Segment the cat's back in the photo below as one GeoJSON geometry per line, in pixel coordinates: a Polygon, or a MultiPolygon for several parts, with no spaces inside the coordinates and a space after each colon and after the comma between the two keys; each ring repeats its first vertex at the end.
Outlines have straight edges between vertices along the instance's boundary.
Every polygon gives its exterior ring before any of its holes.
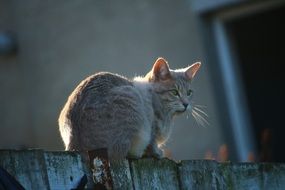
{"type": "Polygon", "coordinates": [[[76,150],[83,151],[106,147],[109,149],[109,154],[117,158],[125,157],[130,148],[134,154],[138,151],[141,156],[143,152],[150,140],[152,119],[152,114],[151,104],[145,95],[146,87],[143,85],[139,85],[134,80],[130,80],[120,75],[107,72],[101,72],[90,76],[83,80],[74,90],[69,97],[59,117],[59,126],[62,138],[65,144],[66,150],[76,150]],[[116,145],[120,145],[128,147],[116,149],[116,145]]]}
{"type": "Polygon", "coordinates": [[[131,81],[128,79],[120,75],[108,72],[101,72],[90,76],[83,80],[79,86],[80,86],[81,84],[84,89],[80,89],[80,90],[87,91],[94,89],[96,89],[97,92],[103,93],[107,92],[111,89],[115,87],[124,86],[131,86],[133,85],[131,81]]]}
{"type": "Polygon", "coordinates": [[[59,119],[59,124],[63,123],[67,123],[67,119],[69,120],[79,115],[82,109],[88,109],[88,107],[99,103],[103,103],[106,99],[110,93],[110,91],[114,90],[115,88],[119,88],[127,86],[129,87],[133,87],[133,83],[128,79],[120,75],[108,72],[99,72],[88,77],[81,82],[74,90],[70,95],[64,107],[61,112],[59,119]]]}

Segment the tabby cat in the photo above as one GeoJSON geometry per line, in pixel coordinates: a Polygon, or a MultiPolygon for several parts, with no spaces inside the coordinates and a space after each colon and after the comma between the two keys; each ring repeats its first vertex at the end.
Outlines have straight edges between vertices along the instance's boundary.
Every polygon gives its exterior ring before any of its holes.
{"type": "Polygon", "coordinates": [[[88,77],[79,84],[71,94],[60,114],[59,119],[59,129],[66,148],[66,150],[75,150],[80,151],[83,155],[88,150],[92,150],[100,148],[107,148],[110,159],[122,159],[126,157],[140,158],[144,156],[160,158],[164,155],[160,146],[167,141],[172,130],[172,121],[174,116],[179,115],[187,111],[191,111],[192,107],[190,103],[193,92],[191,89],[191,82],[201,64],[197,62],[188,67],[181,69],[171,70],[166,60],[162,58],[158,58],[155,62],[151,71],[143,77],[136,77],[131,80],[117,74],[106,72],[100,72],[88,77]]]}

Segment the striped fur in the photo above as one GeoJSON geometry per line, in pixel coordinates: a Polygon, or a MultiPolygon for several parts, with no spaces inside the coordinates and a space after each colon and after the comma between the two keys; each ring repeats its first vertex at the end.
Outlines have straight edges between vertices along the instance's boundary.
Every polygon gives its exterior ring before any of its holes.
{"type": "Polygon", "coordinates": [[[138,77],[131,80],[116,74],[105,72],[98,73],[88,77],[78,85],[69,97],[59,116],[59,129],[66,148],[66,150],[74,150],[81,151],[84,156],[86,151],[101,148],[107,148],[110,159],[122,159],[128,156],[138,158],[144,155],[158,157],[162,157],[162,151],[158,146],[166,142],[171,132],[172,126],[172,120],[174,116],[191,109],[190,101],[191,97],[187,95],[191,85],[191,81],[200,65],[197,63],[187,68],[178,70],[170,70],[168,64],[163,58],[159,58],[155,63],[151,71],[144,77],[138,77]],[[179,91],[179,96],[175,95],[174,89],[179,91]],[[186,107],[185,108],[185,104],[190,104],[186,107]]]}

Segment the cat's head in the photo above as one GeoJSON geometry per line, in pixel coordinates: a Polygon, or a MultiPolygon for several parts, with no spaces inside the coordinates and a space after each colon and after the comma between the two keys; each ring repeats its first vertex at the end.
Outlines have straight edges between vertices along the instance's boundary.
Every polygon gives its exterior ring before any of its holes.
{"type": "Polygon", "coordinates": [[[176,115],[182,113],[186,111],[191,111],[192,108],[191,101],[193,95],[193,91],[191,88],[191,82],[201,65],[200,61],[185,68],[175,70],[171,70],[166,60],[162,58],[158,58],[155,62],[152,69],[146,76],[149,82],[152,83],[154,92],[157,93],[162,103],[164,108],[172,115],[176,115]]]}

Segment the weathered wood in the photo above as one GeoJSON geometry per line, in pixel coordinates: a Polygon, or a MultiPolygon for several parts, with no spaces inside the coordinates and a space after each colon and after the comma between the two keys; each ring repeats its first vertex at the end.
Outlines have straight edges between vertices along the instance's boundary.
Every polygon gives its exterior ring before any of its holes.
{"type": "Polygon", "coordinates": [[[4,150],[0,152],[0,163],[4,169],[5,169],[13,176],[14,176],[25,189],[40,189],[44,190],[46,189],[50,189],[49,185],[48,178],[46,171],[46,164],[44,159],[43,150],[28,150],[30,151],[22,150],[4,150]]]}
{"type": "Polygon", "coordinates": [[[285,164],[267,163],[218,163],[214,161],[199,160],[197,161],[182,161],[179,167],[181,187],[182,190],[203,189],[225,190],[248,189],[252,190],[273,189],[280,190],[285,188],[285,164]]]}
{"type": "Polygon", "coordinates": [[[263,177],[262,175],[263,181],[263,185],[264,189],[268,189],[277,190],[285,189],[285,164],[283,163],[262,163],[264,164],[260,164],[260,170],[264,171],[263,172],[263,177]]]}
{"type": "Polygon", "coordinates": [[[281,190],[285,189],[285,164],[269,163],[222,163],[219,165],[220,175],[219,180],[224,182],[224,186],[228,189],[240,189],[261,190],[265,189],[276,190],[281,190]]]}
{"type": "Polygon", "coordinates": [[[209,190],[224,189],[223,184],[219,184],[219,181],[217,180],[218,176],[218,166],[217,162],[208,160],[203,161],[201,160],[193,160],[191,161],[182,161],[179,165],[179,177],[181,185],[181,189],[184,190],[205,190],[205,189],[209,190]]]}
{"type": "MultiPolygon", "coordinates": [[[[220,163],[204,160],[182,161],[178,164],[173,161],[166,159],[156,160],[158,159],[141,159],[137,160],[129,160],[108,162],[106,166],[110,171],[110,175],[112,179],[112,185],[113,189],[133,190],[152,189],[162,190],[166,189],[176,189],[189,190],[193,189],[204,190],[232,190],[246,189],[255,190],[278,190],[285,189],[285,164],[279,163],[220,163]]],[[[0,165],[13,176],[21,185],[27,189],[72,189],[76,188],[84,174],[88,175],[91,183],[92,181],[89,166],[82,162],[80,155],[75,152],[44,152],[40,150],[0,150],[0,165]]],[[[87,186],[89,188],[94,186],[87,186]]]]}
{"type": "Polygon", "coordinates": [[[132,160],[131,163],[131,171],[133,179],[134,189],[139,190],[144,190],[142,189],[150,190],[148,189],[167,190],[167,189],[172,190],[179,189],[178,172],[177,166],[175,162],[168,159],[163,159],[159,160],[155,159],[142,159],[138,160],[132,160]]]}
{"type": "Polygon", "coordinates": [[[259,172],[259,168],[257,164],[244,163],[242,164],[222,163],[218,166],[220,171],[219,181],[223,181],[225,187],[230,190],[235,189],[243,189],[256,190],[263,189],[262,178],[262,172],[259,172]]]}
{"type": "Polygon", "coordinates": [[[127,160],[123,160],[125,161],[112,161],[110,166],[112,178],[113,180],[113,186],[114,190],[131,190],[133,189],[129,163],[127,160]]]}
{"type": "Polygon", "coordinates": [[[46,170],[48,178],[50,189],[71,189],[76,188],[84,174],[89,173],[85,168],[82,162],[81,158],[79,154],[74,152],[45,152],[44,155],[46,166],[46,170]]]}
{"type": "Polygon", "coordinates": [[[81,158],[79,154],[74,152],[44,152],[41,150],[0,150],[0,165],[19,181],[20,184],[26,189],[53,189],[57,190],[68,189],[76,188],[79,182],[85,173],[90,175],[90,172],[82,162],[81,158]]]}
{"type": "Polygon", "coordinates": [[[108,156],[108,152],[106,148],[102,148],[100,149],[99,149],[88,151],[90,165],[92,172],[92,178],[95,184],[94,189],[97,190],[112,190],[113,188],[113,182],[110,169],[110,164],[108,156]]]}

